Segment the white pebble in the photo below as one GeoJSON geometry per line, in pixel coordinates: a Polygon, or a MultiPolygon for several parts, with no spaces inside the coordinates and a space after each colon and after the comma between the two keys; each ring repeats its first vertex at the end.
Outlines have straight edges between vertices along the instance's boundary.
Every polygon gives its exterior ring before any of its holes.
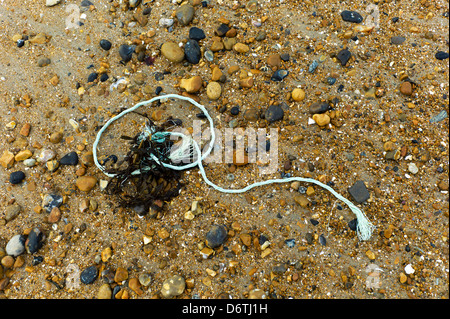
{"type": "Polygon", "coordinates": [[[410,163],[408,166],[408,168],[409,172],[413,174],[417,174],[418,172],[418,168],[414,163],[410,163]]]}
{"type": "Polygon", "coordinates": [[[407,274],[411,274],[415,272],[415,271],[411,264],[408,264],[405,268],[406,275],[407,274]]]}
{"type": "Polygon", "coordinates": [[[165,18],[161,18],[159,21],[159,25],[162,27],[169,27],[173,25],[174,21],[173,19],[165,18]]]}

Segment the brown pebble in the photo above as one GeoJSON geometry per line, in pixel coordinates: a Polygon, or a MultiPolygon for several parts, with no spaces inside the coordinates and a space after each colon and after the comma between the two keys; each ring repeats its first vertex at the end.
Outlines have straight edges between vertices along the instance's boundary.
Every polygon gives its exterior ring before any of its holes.
{"type": "Polygon", "coordinates": [[[28,136],[30,132],[31,128],[31,125],[29,123],[25,123],[22,127],[20,131],[19,132],[20,135],[24,136],[28,136]]]}
{"type": "Polygon", "coordinates": [[[61,212],[59,208],[57,207],[53,207],[48,217],[48,222],[50,223],[54,223],[58,222],[61,218],[61,212]]]}
{"type": "Polygon", "coordinates": [[[1,263],[5,268],[11,268],[14,264],[14,257],[7,255],[2,258],[1,263]]]}
{"type": "Polygon", "coordinates": [[[116,283],[120,283],[128,279],[128,271],[124,268],[122,267],[118,267],[116,270],[114,278],[114,280],[116,283]]]}
{"type": "Polygon", "coordinates": [[[143,294],[143,290],[141,288],[141,284],[140,284],[138,279],[136,278],[131,278],[128,283],[128,287],[132,290],[138,295],[139,295],[143,294]]]}
{"type": "Polygon", "coordinates": [[[96,184],[97,182],[97,178],[92,176],[82,176],[76,179],[76,186],[77,186],[79,190],[86,192],[90,191],[96,184]]]}
{"type": "Polygon", "coordinates": [[[410,82],[406,81],[402,83],[400,87],[400,92],[405,95],[410,96],[412,93],[412,84],[410,82]]]}

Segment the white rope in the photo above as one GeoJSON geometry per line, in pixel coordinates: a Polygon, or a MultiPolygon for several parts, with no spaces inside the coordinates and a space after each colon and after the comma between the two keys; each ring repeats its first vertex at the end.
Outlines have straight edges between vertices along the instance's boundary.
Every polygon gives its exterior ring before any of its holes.
{"type": "MultiPolygon", "coordinates": [[[[293,177],[268,180],[251,184],[241,189],[226,189],[214,184],[207,177],[202,162],[211,152],[215,141],[215,137],[213,121],[205,107],[189,97],[181,96],[177,94],[166,94],[168,95],[158,96],[146,101],[141,102],[113,117],[100,129],[93,144],[93,154],[94,162],[99,169],[108,177],[114,177],[115,175],[106,172],[104,167],[100,165],[97,159],[97,147],[101,136],[108,126],[113,122],[126,114],[135,110],[141,106],[148,104],[161,99],[165,99],[174,98],[188,101],[193,104],[201,110],[208,120],[210,124],[211,138],[208,148],[205,153],[201,156],[201,151],[197,142],[189,136],[178,132],[159,132],[160,135],[177,136],[183,138],[182,145],[179,150],[182,154],[187,147],[192,148],[197,153],[197,160],[189,164],[178,166],[160,162],[156,156],[152,155],[153,160],[165,167],[175,170],[184,170],[198,166],[202,176],[206,183],[218,191],[226,193],[243,193],[248,191],[253,188],[274,183],[286,183],[296,181],[315,184],[329,191],[337,198],[346,204],[357,217],[357,235],[360,240],[369,240],[375,227],[367,218],[363,211],[347,199],[336,192],[329,186],[311,178],[293,177]],[[190,141],[191,144],[186,144],[185,141],[190,141]]],[[[175,155],[171,154],[171,159],[177,158],[178,159],[182,157],[179,152],[175,155]]],[[[138,169],[131,174],[141,174],[138,169]]]]}

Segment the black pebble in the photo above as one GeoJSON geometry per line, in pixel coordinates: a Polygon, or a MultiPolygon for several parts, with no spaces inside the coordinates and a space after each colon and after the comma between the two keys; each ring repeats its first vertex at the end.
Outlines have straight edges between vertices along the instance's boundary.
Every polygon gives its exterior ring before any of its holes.
{"type": "Polygon", "coordinates": [[[111,42],[105,39],[101,39],[103,40],[100,40],[99,44],[101,48],[107,51],[110,50],[111,46],[112,46],[111,42]]]}
{"type": "Polygon", "coordinates": [[[90,266],[83,270],[80,275],[80,281],[85,284],[90,284],[94,282],[97,279],[98,275],[98,270],[96,266],[90,266]]]}
{"type": "Polygon", "coordinates": [[[62,205],[63,199],[61,195],[53,194],[47,194],[45,198],[45,203],[43,203],[43,209],[48,213],[50,213],[53,207],[58,207],[62,205]]]}
{"type": "Polygon", "coordinates": [[[371,197],[370,196],[369,192],[367,189],[363,181],[356,181],[348,190],[348,191],[354,200],[358,203],[362,203],[371,197]]]}
{"type": "Polygon", "coordinates": [[[363,20],[363,18],[358,12],[354,11],[345,10],[341,12],[341,16],[344,21],[355,23],[361,23],[363,20]]]}
{"type": "Polygon", "coordinates": [[[225,36],[225,34],[231,29],[225,24],[221,24],[216,31],[216,34],[221,37],[225,36]]]}
{"type": "Polygon", "coordinates": [[[122,61],[126,63],[126,62],[130,61],[132,57],[132,53],[134,52],[135,46],[131,46],[124,44],[122,44],[119,48],[119,54],[122,59],[122,61]]]}
{"type": "Polygon", "coordinates": [[[321,236],[320,234],[319,239],[320,245],[321,243],[324,247],[326,244],[326,239],[322,234],[321,236]]]}
{"type": "Polygon", "coordinates": [[[289,71],[280,69],[282,70],[279,70],[275,71],[271,78],[272,81],[282,81],[289,73],[289,71]]]}
{"type": "Polygon", "coordinates": [[[194,64],[198,64],[201,58],[201,52],[200,47],[197,41],[195,40],[189,39],[191,40],[188,40],[184,48],[185,56],[186,59],[189,63],[194,64]]]}
{"type": "Polygon", "coordinates": [[[316,220],[311,218],[310,221],[313,226],[315,226],[319,224],[320,223],[316,220]]]}
{"type": "Polygon", "coordinates": [[[109,77],[107,73],[103,73],[102,75],[101,73],[100,80],[102,82],[103,82],[107,81],[109,77]]]}
{"type": "Polygon", "coordinates": [[[87,82],[89,82],[87,83],[93,82],[97,79],[98,75],[98,73],[94,72],[90,74],[89,74],[87,82]]]}
{"type": "Polygon", "coordinates": [[[240,111],[239,106],[235,106],[231,108],[230,111],[231,115],[238,115],[240,111]]]}
{"type": "Polygon", "coordinates": [[[349,228],[354,231],[358,230],[357,229],[357,227],[358,221],[356,217],[355,219],[354,219],[349,222],[348,223],[349,228]]]}
{"type": "Polygon", "coordinates": [[[435,54],[435,58],[439,60],[443,60],[449,58],[449,53],[443,52],[444,51],[439,51],[435,54]]]}
{"type": "Polygon", "coordinates": [[[290,54],[288,53],[282,53],[280,56],[281,60],[285,61],[285,62],[289,61],[290,57],[290,54]]]}
{"type": "Polygon", "coordinates": [[[399,17],[394,17],[390,20],[394,23],[395,23],[399,21],[399,17]]]}
{"type": "Polygon", "coordinates": [[[25,41],[23,39],[19,39],[17,42],[17,47],[19,47],[19,48],[24,46],[25,41]]]}
{"type": "Polygon", "coordinates": [[[307,233],[305,236],[305,238],[308,243],[308,244],[312,244],[313,242],[313,235],[311,233],[307,233]]]}
{"type": "Polygon", "coordinates": [[[43,239],[44,235],[43,234],[38,227],[34,227],[29,234],[25,243],[25,247],[28,253],[32,254],[36,252],[42,247],[43,243],[43,239]]]}
{"type": "Polygon", "coordinates": [[[211,248],[215,248],[223,244],[223,243],[227,237],[227,229],[222,225],[214,225],[211,229],[206,235],[206,242],[207,246],[211,248]]]}
{"type": "Polygon", "coordinates": [[[32,265],[35,266],[43,262],[44,258],[41,256],[34,256],[32,261],[32,265]]]}
{"type": "Polygon", "coordinates": [[[350,50],[344,49],[337,54],[337,58],[341,63],[342,66],[345,66],[350,58],[351,56],[350,50]]]}
{"type": "Polygon", "coordinates": [[[284,116],[284,112],[282,108],[278,105],[272,104],[274,105],[269,106],[265,113],[265,119],[271,123],[282,119],[284,116]]]}
{"type": "Polygon", "coordinates": [[[198,41],[206,38],[204,31],[202,29],[195,27],[191,27],[189,31],[189,38],[198,41]]]}
{"type": "Polygon", "coordinates": [[[25,175],[24,172],[21,171],[11,172],[9,180],[11,184],[18,184],[24,180],[25,179],[25,175]]]}
{"type": "Polygon", "coordinates": [[[152,9],[151,7],[146,7],[142,12],[143,15],[149,15],[151,13],[152,9]]]}
{"type": "Polygon", "coordinates": [[[155,92],[156,95],[159,95],[162,91],[163,90],[161,86],[157,86],[159,87],[156,87],[155,92]]]}
{"type": "Polygon", "coordinates": [[[77,165],[79,160],[78,155],[75,151],[73,151],[63,156],[60,160],[60,164],[63,165],[77,165]]]}

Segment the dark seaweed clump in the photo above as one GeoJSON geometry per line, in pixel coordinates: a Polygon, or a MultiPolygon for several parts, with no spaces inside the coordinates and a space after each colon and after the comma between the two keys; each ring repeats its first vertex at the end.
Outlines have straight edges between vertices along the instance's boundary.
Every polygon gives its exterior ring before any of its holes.
{"type": "MultiPolygon", "coordinates": [[[[110,181],[106,190],[109,194],[117,197],[119,205],[125,208],[131,208],[140,215],[145,215],[149,212],[153,218],[163,210],[164,202],[168,202],[179,194],[179,192],[183,185],[180,181],[182,172],[166,168],[152,158],[151,154],[155,155],[161,162],[170,163],[168,158],[173,142],[168,137],[163,141],[154,141],[150,137],[142,138],[142,132],[134,137],[123,136],[120,138],[130,140],[130,148],[123,160],[119,161],[111,168],[106,169],[107,173],[116,174],[110,181]],[[133,174],[136,170],[140,170],[142,174],[133,174]]],[[[161,126],[157,126],[149,118],[146,124],[148,129],[154,132],[165,131],[170,126],[174,126],[181,125],[181,121],[176,119],[169,119],[161,126]]]]}

